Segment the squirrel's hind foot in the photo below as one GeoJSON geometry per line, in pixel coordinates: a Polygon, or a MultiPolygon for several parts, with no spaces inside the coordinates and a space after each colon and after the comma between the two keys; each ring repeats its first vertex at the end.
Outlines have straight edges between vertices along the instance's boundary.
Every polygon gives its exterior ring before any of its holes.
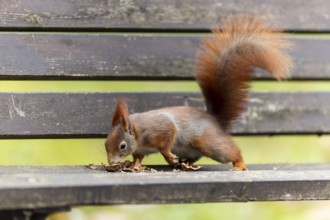
{"type": "Polygon", "coordinates": [[[235,171],[244,171],[248,170],[248,169],[244,163],[243,161],[236,161],[238,162],[233,162],[233,166],[235,166],[230,170],[235,171]]]}

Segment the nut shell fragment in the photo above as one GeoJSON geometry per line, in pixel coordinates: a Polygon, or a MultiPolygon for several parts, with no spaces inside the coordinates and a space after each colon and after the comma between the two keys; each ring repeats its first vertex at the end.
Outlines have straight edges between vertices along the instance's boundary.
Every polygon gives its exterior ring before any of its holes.
{"type": "Polygon", "coordinates": [[[109,165],[103,165],[103,166],[106,171],[113,172],[150,172],[152,173],[157,172],[156,170],[145,166],[134,167],[134,164],[131,162],[127,160],[126,161],[117,163],[113,163],[109,165]]]}

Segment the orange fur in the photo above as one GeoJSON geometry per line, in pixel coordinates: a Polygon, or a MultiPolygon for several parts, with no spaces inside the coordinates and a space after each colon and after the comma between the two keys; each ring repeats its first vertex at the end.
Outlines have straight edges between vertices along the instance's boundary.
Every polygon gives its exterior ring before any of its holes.
{"type": "Polygon", "coordinates": [[[292,65],[292,61],[289,55],[284,52],[283,49],[290,47],[290,42],[283,37],[279,30],[273,30],[258,17],[253,17],[244,16],[236,18],[232,18],[222,23],[221,30],[213,29],[214,37],[204,39],[202,47],[197,56],[197,65],[196,78],[202,90],[206,103],[208,112],[216,117],[224,129],[228,130],[231,124],[242,112],[245,108],[251,74],[256,66],[266,70],[275,78],[279,80],[287,78],[292,65]]]}
{"type": "Polygon", "coordinates": [[[125,99],[122,97],[120,97],[117,102],[117,104],[113,114],[112,126],[114,126],[120,123],[122,123],[125,130],[128,130],[128,117],[129,113],[128,112],[128,108],[125,99]]]}
{"type": "Polygon", "coordinates": [[[255,67],[263,68],[278,80],[288,77],[292,63],[291,58],[282,50],[290,46],[289,42],[283,38],[278,30],[274,30],[255,17],[242,17],[234,19],[230,19],[223,23],[221,30],[213,29],[214,37],[204,39],[202,47],[197,56],[196,78],[203,92],[207,108],[207,113],[188,106],[164,108],[141,113],[137,113],[129,115],[126,103],[123,97],[119,99],[113,115],[112,128],[105,143],[109,163],[116,162],[132,153],[135,166],[140,166],[145,155],[159,151],[170,165],[175,165],[183,160],[192,164],[203,156],[211,158],[222,163],[233,163],[233,170],[247,170],[243,158],[239,149],[230,137],[228,130],[233,120],[237,118],[245,108],[251,74],[255,67]]]}

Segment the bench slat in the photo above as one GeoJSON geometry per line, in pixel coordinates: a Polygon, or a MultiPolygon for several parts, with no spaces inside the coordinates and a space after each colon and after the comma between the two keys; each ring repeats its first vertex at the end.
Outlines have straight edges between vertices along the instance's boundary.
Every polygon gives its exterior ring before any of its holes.
{"type": "MultiPolygon", "coordinates": [[[[324,164],[323,168],[315,167],[311,164],[309,170],[289,169],[273,170],[268,167],[261,169],[262,165],[258,165],[259,169],[253,170],[254,166],[250,166],[250,171],[243,172],[221,171],[173,172],[143,173],[105,173],[99,170],[91,170],[82,166],[60,167],[31,167],[27,166],[21,167],[0,166],[0,209],[32,209],[48,207],[62,207],[74,205],[111,204],[140,204],[173,203],[227,202],[268,201],[318,200],[330,199],[329,191],[330,183],[330,172],[325,169],[330,169],[330,164],[324,164]],[[17,170],[13,173],[8,173],[8,170],[17,170]],[[42,172],[34,172],[38,169],[42,172]]],[[[212,170],[223,170],[222,165],[214,165],[212,170]]],[[[278,164],[274,167],[284,167],[285,165],[278,164]]]]}
{"type": "Polygon", "coordinates": [[[201,30],[209,29],[213,25],[218,23],[220,19],[225,18],[232,14],[251,13],[266,15],[272,19],[285,25],[289,30],[316,31],[326,31],[330,30],[330,19],[327,15],[330,10],[330,3],[326,0],[303,1],[297,0],[281,0],[283,1],[270,0],[266,2],[258,0],[231,1],[207,0],[192,0],[188,1],[172,0],[154,2],[150,0],[130,1],[120,1],[112,0],[108,1],[98,0],[91,1],[77,0],[72,1],[60,0],[31,0],[27,2],[16,0],[2,0],[0,11],[0,26],[4,28],[44,28],[105,28],[134,29],[140,28],[147,29],[153,28],[160,29],[177,29],[182,30],[186,29],[201,30]]]}
{"type": "MultiPolygon", "coordinates": [[[[0,79],[125,79],[160,79],[164,80],[173,79],[193,79],[196,51],[200,44],[202,36],[184,35],[131,35],[91,34],[35,34],[31,33],[23,34],[6,33],[0,35],[0,79]]],[[[330,79],[330,62],[328,58],[330,49],[330,39],[324,38],[293,38],[296,47],[290,51],[295,61],[296,66],[292,73],[292,79],[330,79]]],[[[256,75],[256,79],[270,79],[269,74],[259,71],[256,75]]]]}
{"type": "MultiPolygon", "coordinates": [[[[30,138],[65,137],[103,137],[110,129],[113,110],[118,97],[123,96],[127,99],[131,113],[144,111],[163,107],[172,106],[188,105],[202,109],[204,108],[204,104],[200,94],[193,93],[84,93],[9,93],[0,93],[0,133],[0,138],[30,138]]],[[[250,100],[249,107],[246,112],[242,116],[240,121],[233,127],[233,134],[242,135],[271,134],[330,134],[330,93],[305,93],[252,93],[250,100]]]]}

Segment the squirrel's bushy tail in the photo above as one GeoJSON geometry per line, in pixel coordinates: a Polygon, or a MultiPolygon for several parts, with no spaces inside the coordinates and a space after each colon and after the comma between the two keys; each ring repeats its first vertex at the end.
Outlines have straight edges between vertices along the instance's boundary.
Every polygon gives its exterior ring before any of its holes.
{"type": "Polygon", "coordinates": [[[251,74],[257,66],[269,72],[275,78],[280,80],[288,77],[292,64],[291,58],[284,50],[292,44],[286,39],[284,39],[280,31],[271,28],[267,25],[258,17],[251,17],[241,16],[237,18],[231,18],[221,24],[221,30],[213,29],[213,37],[204,39],[201,49],[197,55],[196,78],[202,90],[205,100],[208,112],[216,117],[223,129],[227,130],[230,126],[232,121],[236,119],[242,112],[245,108],[248,90],[251,78],[251,74]]]}

